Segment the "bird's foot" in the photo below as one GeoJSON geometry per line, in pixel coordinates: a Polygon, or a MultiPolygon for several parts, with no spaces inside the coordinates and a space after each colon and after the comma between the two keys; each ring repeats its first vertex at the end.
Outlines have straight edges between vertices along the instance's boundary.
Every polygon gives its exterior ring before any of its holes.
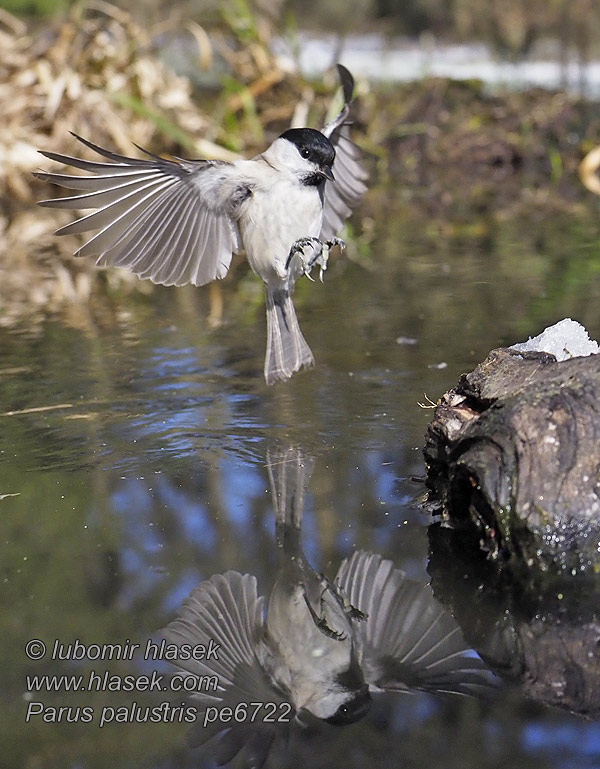
{"type": "Polygon", "coordinates": [[[308,268],[309,273],[314,264],[318,264],[320,268],[319,278],[322,283],[323,281],[323,277],[328,264],[330,250],[334,247],[338,246],[342,252],[345,249],[346,245],[344,241],[338,237],[334,237],[322,244],[320,253],[309,263],[308,268]]]}
{"type": "Polygon", "coordinates": [[[353,619],[360,621],[366,621],[368,618],[368,614],[351,605],[347,605],[346,612],[347,616],[353,619]]]}
{"type": "Polygon", "coordinates": [[[325,617],[321,617],[315,624],[320,631],[326,636],[338,641],[342,641],[346,639],[346,634],[341,632],[336,631],[329,627],[325,617]]]}
{"type": "Polygon", "coordinates": [[[346,634],[333,630],[328,624],[326,616],[326,606],[324,600],[324,595],[328,587],[326,587],[321,595],[321,612],[319,615],[312,606],[305,589],[304,592],[304,598],[314,623],[317,628],[325,635],[335,640],[341,641],[346,638],[346,634]]]}
{"type": "Polygon", "coordinates": [[[345,613],[351,620],[364,621],[368,619],[368,614],[359,609],[351,604],[349,598],[339,585],[336,582],[336,592],[339,597],[341,605],[345,613]]]}
{"type": "Polygon", "coordinates": [[[319,239],[314,237],[305,237],[297,240],[291,246],[286,263],[286,270],[289,272],[296,259],[299,261],[300,267],[299,274],[306,275],[311,281],[310,271],[315,258],[307,261],[305,256],[304,249],[310,246],[318,257],[321,253],[323,245],[319,239]]]}
{"type": "Polygon", "coordinates": [[[292,260],[296,257],[300,258],[301,269],[301,273],[312,280],[311,271],[315,264],[319,265],[320,269],[319,276],[320,281],[323,282],[324,272],[326,271],[329,258],[330,249],[337,246],[342,250],[347,246],[342,239],[335,237],[325,242],[313,237],[307,237],[296,240],[290,250],[285,268],[289,270],[292,260]],[[307,246],[311,247],[313,252],[310,258],[306,260],[304,250],[307,246]]]}
{"type": "Polygon", "coordinates": [[[337,591],[329,581],[322,575],[321,580],[323,587],[320,598],[321,612],[321,622],[317,624],[322,633],[336,640],[343,640],[347,637],[345,633],[335,631],[327,625],[326,618],[326,606],[325,595],[329,590],[338,604],[340,600],[340,598],[337,591]]]}

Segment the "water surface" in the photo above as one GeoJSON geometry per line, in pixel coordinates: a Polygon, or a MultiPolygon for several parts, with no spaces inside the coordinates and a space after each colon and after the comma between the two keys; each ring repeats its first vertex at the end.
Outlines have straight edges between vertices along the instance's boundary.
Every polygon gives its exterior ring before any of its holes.
{"type": "MultiPolygon", "coordinates": [[[[180,604],[200,581],[231,569],[256,575],[261,593],[269,592],[276,566],[274,515],[266,468],[268,447],[296,445],[315,459],[305,508],[304,549],[313,566],[332,577],[343,558],[360,548],[379,553],[416,580],[427,582],[428,518],[420,508],[423,434],[432,412],[420,405],[436,399],[494,347],[519,341],[567,315],[585,323],[592,337],[600,337],[597,303],[600,273],[589,266],[598,262],[599,232],[590,218],[583,225],[566,216],[552,225],[557,235],[535,245],[529,233],[539,222],[502,230],[484,243],[434,243],[381,222],[368,256],[333,259],[324,284],[303,282],[297,286],[297,313],[318,365],[283,385],[267,388],[262,379],[265,333],[261,286],[241,268],[221,285],[225,309],[220,327],[208,326],[209,295],[203,289],[157,289],[149,296],[88,308],[32,326],[0,331],[0,511],[2,516],[3,610],[1,621],[3,696],[7,711],[1,729],[10,765],[49,769],[144,766],[148,769],[212,765],[185,746],[185,723],[48,723],[39,715],[24,723],[29,700],[39,700],[46,706],[126,706],[148,702],[149,695],[129,692],[27,693],[26,674],[89,671],[95,663],[27,659],[23,648],[28,640],[99,643],[145,642],[174,617],[180,604]]],[[[498,766],[592,768],[600,765],[600,724],[537,704],[510,690],[486,701],[470,698],[439,699],[427,694],[383,696],[362,722],[321,735],[308,731],[296,748],[305,766],[313,766],[484,767],[498,766]]],[[[105,664],[115,675],[144,669],[142,660],[105,664]]],[[[297,767],[293,754],[272,765],[297,767]]]]}

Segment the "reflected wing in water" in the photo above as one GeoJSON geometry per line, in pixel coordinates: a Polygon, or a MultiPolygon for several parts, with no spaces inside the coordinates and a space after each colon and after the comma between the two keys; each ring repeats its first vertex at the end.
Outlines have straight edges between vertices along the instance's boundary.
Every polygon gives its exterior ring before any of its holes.
{"type": "Polygon", "coordinates": [[[380,555],[358,550],[341,564],[336,580],[352,606],[368,615],[367,620],[359,625],[362,647],[362,666],[369,685],[379,690],[398,691],[419,690],[436,693],[470,694],[475,695],[487,692],[494,686],[493,678],[481,660],[469,649],[456,622],[435,599],[429,586],[410,580],[388,560],[383,560],[380,555]]]}
{"type": "Polygon", "coordinates": [[[199,646],[216,649],[208,660],[179,660],[174,664],[181,670],[195,677],[215,676],[219,679],[217,691],[197,690],[190,698],[199,712],[190,737],[191,745],[200,746],[219,734],[218,759],[220,763],[228,763],[244,746],[255,767],[262,766],[278,731],[285,730],[294,716],[294,712],[281,693],[270,684],[256,655],[256,650],[264,630],[264,597],[257,595],[256,577],[229,571],[222,575],[214,575],[194,590],[181,609],[179,618],[170,623],[162,634],[168,644],[199,646]],[[228,719],[220,717],[228,707],[237,714],[228,719]],[[256,708],[256,704],[274,703],[269,707],[256,708]],[[280,716],[289,717],[278,722],[280,716]],[[265,719],[270,713],[273,719],[265,719]]]}

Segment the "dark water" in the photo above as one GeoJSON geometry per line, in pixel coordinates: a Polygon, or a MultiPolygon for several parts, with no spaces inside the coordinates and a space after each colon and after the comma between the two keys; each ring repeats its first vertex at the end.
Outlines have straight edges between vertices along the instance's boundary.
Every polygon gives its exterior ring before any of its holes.
{"type": "MultiPolygon", "coordinates": [[[[27,692],[27,674],[86,673],[93,669],[120,675],[145,671],[143,660],[104,662],[50,660],[53,642],[94,644],[145,643],[170,621],[192,589],[211,575],[232,570],[257,575],[260,594],[270,592],[277,567],[273,506],[266,465],[267,450],[295,446],[315,459],[304,510],[304,550],[313,567],[333,577],[342,559],[361,549],[379,553],[417,582],[428,582],[428,518],[420,508],[423,434],[432,412],[417,405],[439,396],[495,347],[517,341],[568,315],[584,323],[593,337],[600,338],[600,235],[592,218],[563,217],[499,227],[484,243],[436,243],[383,222],[367,256],[332,262],[324,285],[304,283],[296,290],[300,322],[318,363],[285,385],[268,389],[261,380],[265,338],[261,286],[241,268],[222,286],[225,309],[221,327],[209,328],[207,291],[157,289],[151,296],[79,310],[36,327],[0,331],[0,496],[3,609],[0,617],[4,764],[39,769],[143,766],[147,769],[211,766],[205,754],[187,750],[185,723],[98,723],[103,708],[153,704],[162,697],[140,692],[27,692]],[[24,646],[29,639],[42,639],[49,651],[40,663],[27,659],[24,646]],[[91,723],[73,715],[76,706],[93,708],[91,723]],[[59,706],[71,707],[72,724],[57,716],[59,706]],[[25,723],[29,702],[43,703],[35,712],[25,723]]],[[[291,742],[291,754],[274,756],[272,766],[525,767],[600,767],[600,723],[536,704],[512,688],[484,700],[468,697],[438,698],[425,692],[377,698],[368,717],[350,727],[308,731],[291,742]]]]}

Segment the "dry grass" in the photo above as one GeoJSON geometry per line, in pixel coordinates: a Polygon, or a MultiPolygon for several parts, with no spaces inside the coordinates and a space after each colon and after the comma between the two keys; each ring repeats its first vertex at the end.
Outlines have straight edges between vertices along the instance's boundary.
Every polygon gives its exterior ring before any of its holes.
{"type": "MultiPolygon", "coordinates": [[[[132,142],[160,151],[184,150],[189,156],[232,158],[232,153],[205,137],[220,138],[219,120],[226,114],[232,115],[280,84],[285,75],[260,43],[242,46],[217,34],[213,40],[196,25],[189,30],[198,42],[199,66],[209,64],[215,50],[245,87],[226,94],[214,118],[204,113],[194,101],[189,80],[176,75],[153,54],[150,33],[135,23],[129,14],[101,0],[87,2],[85,16],[73,12],[69,19],[34,33],[21,21],[0,10],[0,102],[3,112],[0,128],[0,325],[12,325],[24,316],[42,315],[72,302],[86,302],[99,280],[93,263],[71,257],[78,244],[75,238],[52,238],[52,231],[72,218],[68,212],[37,208],[34,201],[53,195],[50,187],[31,176],[33,171],[53,165],[38,154],[39,149],[85,156],[86,152],[70,135],[71,131],[126,154],[132,154],[132,142]]],[[[102,279],[147,290],[152,288],[121,271],[111,270],[102,279]]],[[[289,99],[289,107],[266,116],[267,120],[288,120],[292,117],[293,101],[289,99]]]]}

